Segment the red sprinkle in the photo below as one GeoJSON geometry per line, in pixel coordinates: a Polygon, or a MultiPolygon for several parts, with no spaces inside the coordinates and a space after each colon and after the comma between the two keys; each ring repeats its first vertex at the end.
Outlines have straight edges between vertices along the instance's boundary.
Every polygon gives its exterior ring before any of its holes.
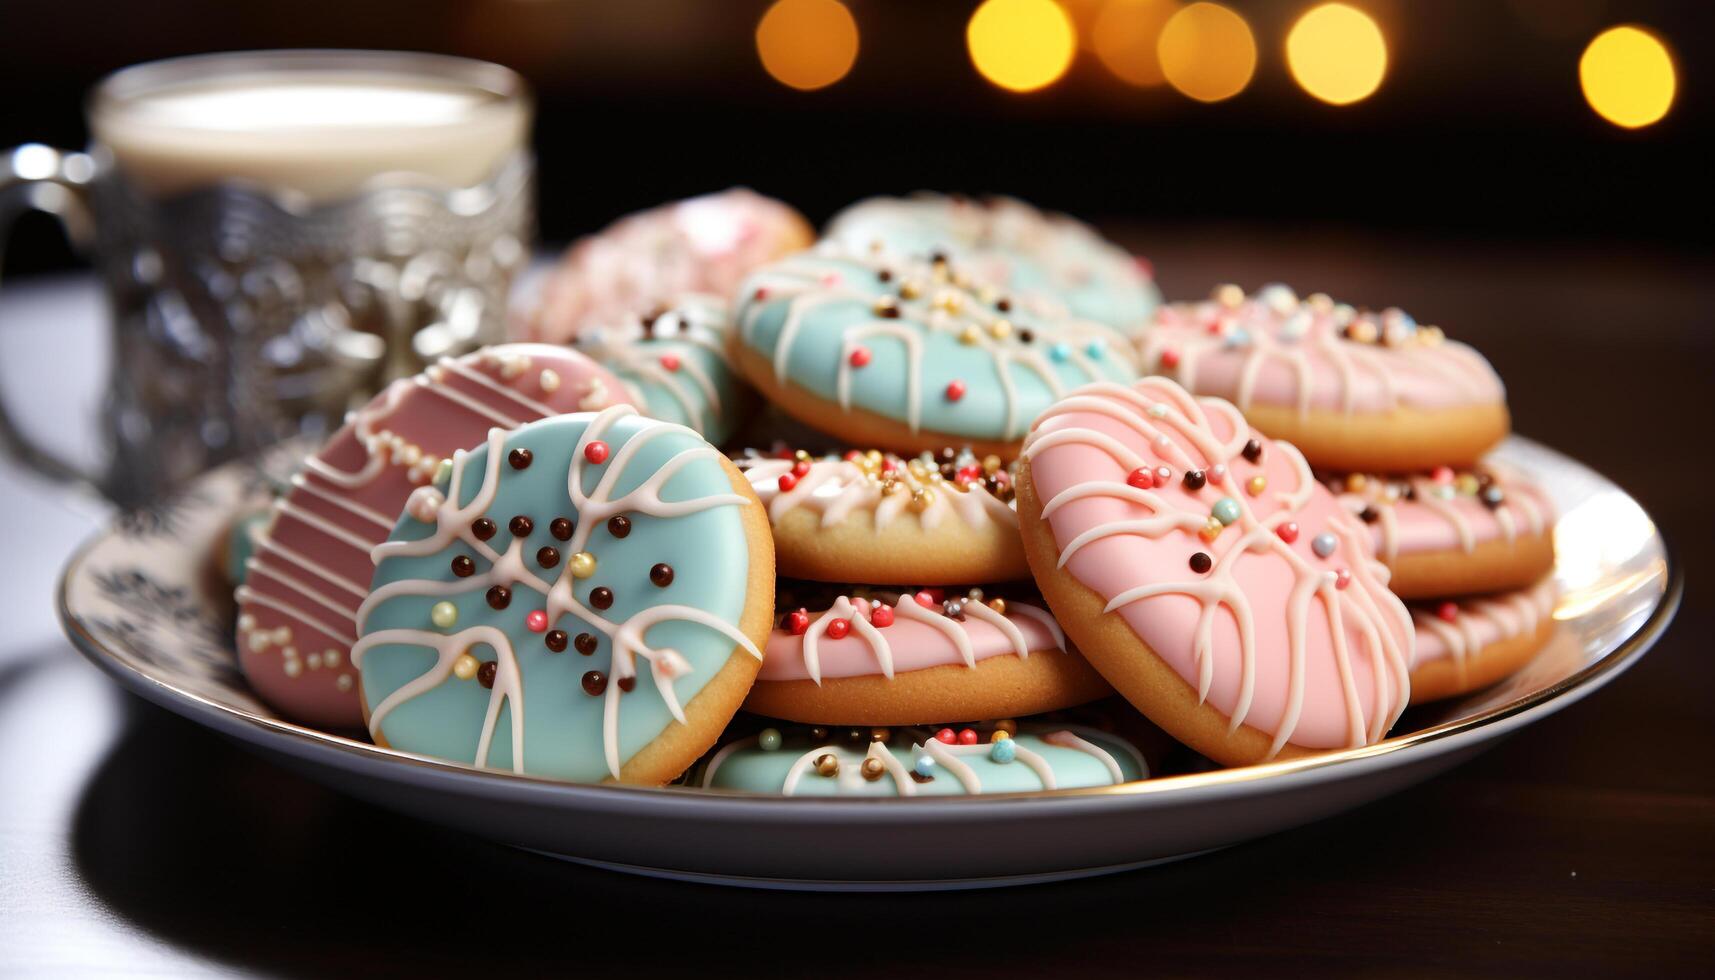
{"type": "Polygon", "coordinates": [[[835,272],[827,272],[821,278],[821,282],[824,286],[831,287],[838,285],[842,280],[840,274],[835,272]]]}
{"type": "Polygon", "coordinates": [[[659,360],[662,367],[669,372],[677,372],[681,366],[681,360],[677,355],[670,353],[662,355],[659,360]]]}
{"type": "Polygon", "coordinates": [[[609,456],[609,447],[605,442],[597,440],[590,443],[585,447],[584,452],[585,459],[592,464],[599,465],[606,461],[609,456]]]}
{"type": "Polygon", "coordinates": [[[1285,543],[1290,544],[1294,543],[1299,537],[1299,525],[1295,522],[1288,521],[1282,524],[1277,527],[1277,534],[1285,543]]]}
{"type": "Polygon", "coordinates": [[[946,744],[955,744],[957,740],[955,732],[950,728],[944,728],[935,733],[936,740],[946,744]]]}
{"type": "Polygon", "coordinates": [[[851,625],[849,620],[842,618],[834,618],[829,623],[826,632],[827,636],[835,640],[843,638],[848,635],[851,625]]]}
{"type": "Polygon", "coordinates": [[[945,396],[948,401],[959,401],[965,394],[967,389],[965,383],[961,380],[953,380],[946,385],[945,392],[945,396]]]}
{"type": "Polygon", "coordinates": [[[805,460],[798,460],[793,467],[791,471],[792,475],[801,478],[809,473],[812,464],[805,460]]]}
{"type": "Polygon", "coordinates": [[[790,613],[787,618],[787,628],[792,635],[802,635],[807,631],[809,624],[809,618],[806,609],[801,608],[790,613]]]}
{"type": "Polygon", "coordinates": [[[1457,619],[1459,610],[1455,602],[1448,601],[1443,601],[1437,608],[1437,616],[1448,623],[1454,623],[1457,619]]]}
{"type": "Polygon", "coordinates": [[[1141,275],[1149,279],[1153,279],[1153,264],[1148,258],[1135,254],[1132,258],[1135,266],[1141,275]]]}
{"type": "Polygon", "coordinates": [[[858,450],[854,449],[848,451],[844,454],[843,459],[848,462],[856,462],[863,457],[863,453],[858,450]]]}
{"type": "Polygon", "coordinates": [[[881,466],[882,473],[893,473],[898,471],[900,464],[894,459],[884,457],[881,466]]]}
{"type": "Polygon", "coordinates": [[[1164,368],[1171,369],[1176,368],[1180,362],[1180,355],[1176,350],[1170,349],[1165,349],[1160,353],[1159,360],[1160,365],[1164,368]]]}
{"type": "Polygon", "coordinates": [[[1145,490],[1152,489],[1155,484],[1154,476],[1148,467],[1141,467],[1131,471],[1127,478],[1127,483],[1134,488],[1145,490]]]}
{"type": "Polygon", "coordinates": [[[1438,484],[1448,484],[1453,482],[1455,477],[1454,471],[1450,467],[1444,466],[1437,466],[1432,471],[1431,475],[1434,482],[1438,484]]]}
{"type": "Polygon", "coordinates": [[[1341,568],[1336,573],[1335,585],[1337,589],[1344,589],[1348,587],[1352,580],[1352,574],[1350,570],[1346,568],[1341,568]]]}
{"type": "Polygon", "coordinates": [[[778,479],[778,485],[781,492],[789,492],[795,488],[799,478],[792,473],[788,472],[780,475],[778,479]]]}
{"type": "Polygon", "coordinates": [[[849,356],[849,362],[852,367],[857,368],[862,368],[869,364],[871,359],[871,353],[868,348],[860,346],[853,349],[849,356]]]}
{"type": "Polygon", "coordinates": [[[959,744],[968,745],[978,744],[978,734],[975,730],[968,728],[959,730],[958,737],[959,744]]]}
{"type": "Polygon", "coordinates": [[[769,295],[769,292],[766,287],[758,287],[753,294],[753,299],[756,301],[762,301],[767,299],[769,295]]]}
{"type": "Polygon", "coordinates": [[[549,624],[546,612],[542,610],[535,610],[526,615],[525,625],[531,632],[540,633],[545,632],[549,624]]]}
{"type": "Polygon", "coordinates": [[[938,606],[939,602],[930,590],[923,590],[916,593],[914,597],[918,604],[923,607],[932,609],[938,606]]]}
{"type": "Polygon", "coordinates": [[[877,628],[884,628],[892,625],[894,621],[894,611],[891,607],[878,603],[872,607],[870,614],[870,623],[877,628]]]}
{"type": "Polygon", "coordinates": [[[959,469],[955,475],[955,479],[960,482],[970,482],[981,478],[982,472],[981,467],[976,465],[969,465],[959,469]]]}

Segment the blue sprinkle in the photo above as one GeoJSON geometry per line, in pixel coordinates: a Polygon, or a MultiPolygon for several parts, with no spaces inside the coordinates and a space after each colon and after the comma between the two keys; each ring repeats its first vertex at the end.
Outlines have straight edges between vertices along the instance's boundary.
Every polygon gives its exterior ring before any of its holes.
{"type": "Polygon", "coordinates": [[[1319,558],[1327,558],[1336,550],[1338,542],[1334,535],[1329,532],[1322,532],[1314,537],[1312,541],[1312,550],[1319,558]]]}
{"type": "Polygon", "coordinates": [[[1016,754],[1016,748],[1011,738],[991,743],[989,755],[991,760],[997,763],[1009,763],[1015,760],[1016,754]]]}
{"type": "Polygon", "coordinates": [[[926,754],[920,754],[916,756],[913,764],[913,768],[918,775],[927,777],[932,776],[936,766],[935,760],[930,756],[926,754]]]}
{"type": "Polygon", "coordinates": [[[1247,346],[1251,343],[1251,338],[1247,331],[1239,328],[1235,329],[1226,334],[1223,340],[1224,345],[1229,348],[1235,348],[1247,346]]]}
{"type": "Polygon", "coordinates": [[[1052,360],[1059,362],[1064,362],[1070,357],[1071,351],[1070,347],[1066,344],[1062,342],[1053,344],[1049,349],[1049,354],[1052,360]]]}
{"type": "Polygon", "coordinates": [[[1213,516],[1224,526],[1233,524],[1240,517],[1240,510],[1238,502],[1230,497],[1222,497],[1215,502],[1212,509],[1213,516]]]}
{"type": "Polygon", "coordinates": [[[1101,359],[1104,354],[1104,345],[1099,341],[1090,341],[1086,347],[1086,355],[1092,359],[1101,359]]]}

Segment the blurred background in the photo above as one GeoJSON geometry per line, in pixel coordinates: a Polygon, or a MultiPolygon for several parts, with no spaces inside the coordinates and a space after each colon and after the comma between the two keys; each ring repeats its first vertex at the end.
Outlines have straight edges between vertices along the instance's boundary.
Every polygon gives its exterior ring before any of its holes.
{"type": "MultiPolygon", "coordinates": [[[[81,147],[83,93],[106,72],[134,62],[202,51],[276,47],[379,47],[446,52],[499,61],[524,73],[537,89],[542,239],[561,242],[633,208],[738,183],[787,199],[817,220],[862,194],[920,188],[1007,192],[1108,223],[1142,222],[1153,239],[1220,224],[1297,233],[1347,227],[1426,238],[1624,242],[1700,251],[1707,249],[1710,102],[1700,69],[1715,42],[1711,4],[1662,0],[1354,0],[1340,5],[1307,0],[934,0],[360,0],[338,4],[283,0],[162,0],[147,4],[84,4],[55,0],[0,2],[0,147],[30,140],[81,147]]],[[[49,220],[35,217],[10,249],[12,272],[72,263],[49,220]]]]}

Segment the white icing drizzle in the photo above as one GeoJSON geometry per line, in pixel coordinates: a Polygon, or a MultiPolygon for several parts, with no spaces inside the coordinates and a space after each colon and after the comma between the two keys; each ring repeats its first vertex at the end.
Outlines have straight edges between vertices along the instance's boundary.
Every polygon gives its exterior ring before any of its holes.
{"type": "MultiPolygon", "coordinates": [[[[387,542],[374,550],[376,564],[392,556],[433,554],[458,539],[492,563],[488,573],[452,582],[401,580],[374,591],[360,608],[360,623],[381,603],[400,594],[431,596],[466,592],[496,583],[526,587],[545,596],[549,629],[563,615],[571,613],[609,637],[612,654],[603,708],[603,755],[613,777],[620,777],[619,738],[620,682],[636,676],[636,658],[648,660],[655,687],[672,716],[682,724],[686,720],[672,681],[691,672],[690,664],[676,650],[650,647],[643,636],[656,624],[673,621],[691,622],[718,632],[760,660],[762,653],[738,628],[701,609],[677,604],[656,605],[640,610],[623,623],[613,623],[575,599],[569,562],[551,585],[526,568],[516,538],[501,555],[471,532],[471,523],[488,510],[498,490],[506,432],[490,430],[483,481],[467,506],[457,505],[470,454],[463,451],[454,454],[449,487],[434,516],[434,530],[421,540],[387,542]]],[[[568,496],[578,517],[572,538],[564,545],[570,555],[584,550],[590,534],[614,514],[629,510],[657,517],[683,516],[721,506],[744,506],[750,499],[730,492],[678,501],[663,501],[659,492],[684,466],[699,460],[721,458],[713,448],[704,444],[680,451],[626,495],[611,496],[628,465],[642,447],[662,435],[679,434],[702,440],[687,427],[656,421],[637,432],[607,461],[593,493],[582,491],[586,446],[603,437],[618,419],[638,413],[628,405],[609,407],[590,421],[573,452],[567,478],[568,496]]],[[[387,643],[415,643],[439,650],[446,635],[421,629],[383,630],[363,637],[351,651],[357,665],[370,647],[387,643]]],[[[453,661],[446,661],[405,685],[406,701],[446,680],[453,661]]],[[[485,640],[498,651],[496,691],[500,688],[499,675],[516,668],[515,656],[504,633],[494,630],[495,640],[485,640]]],[[[475,764],[483,766],[500,702],[492,699],[475,764]]],[[[514,770],[522,771],[525,749],[521,727],[517,729],[512,745],[514,770]]],[[[370,719],[370,733],[379,737],[382,715],[378,709],[370,719]]]]}
{"type": "Polygon", "coordinates": [[[1400,407],[1396,371],[1409,368],[1424,372],[1471,402],[1499,400],[1502,387],[1491,366],[1475,350],[1456,342],[1440,342],[1440,332],[1420,333],[1413,324],[1403,341],[1393,344],[1356,342],[1340,335],[1349,324],[1360,322],[1380,335],[1387,333],[1390,319],[1408,319],[1394,310],[1378,315],[1358,312],[1318,296],[1301,300],[1279,286],[1280,293],[1253,297],[1231,305],[1216,301],[1176,305],[1173,310],[1183,321],[1170,326],[1157,325],[1144,331],[1139,342],[1145,368],[1153,368],[1168,349],[1179,357],[1178,365],[1165,371],[1190,386],[1196,384],[1200,359],[1211,353],[1242,348],[1244,352],[1233,402],[1245,410],[1253,404],[1255,386],[1266,363],[1279,362],[1290,368],[1294,379],[1292,403],[1300,416],[1308,415],[1317,387],[1309,352],[1321,355],[1337,376],[1340,411],[1349,415],[1355,410],[1360,373],[1373,377],[1388,411],[1400,407]],[[1431,343],[1417,337],[1435,337],[1431,343]]]}
{"type": "MultiPolygon", "coordinates": [[[[834,619],[846,619],[851,632],[867,643],[875,657],[881,674],[890,680],[895,676],[894,653],[885,628],[876,628],[870,620],[873,608],[883,603],[843,596],[837,597],[826,611],[819,613],[804,631],[800,648],[806,672],[814,684],[821,685],[820,643],[834,619]]],[[[1046,611],[1023,603],[1007,601],[1007,614],[1000,614],[984,603],[969,598],[963,605],[964,615],[992,625],[1008,640],[1014,654],[1022,659],[1028,658],[1031,651],[1028,639],[1009,616],[1021,616],[1035,620],[1048,629],[1058,650],[1066,650],[1065,635],[1046,611]]],[[[896,618],[910,619],[929,624],[951,641],[966,666],[975,667],[978,661],[967,630],[959,621],[923,606],[910,594],[901,594],[892,606],[896,618]]]]}
{"type": "MultiPolygon", "coordinates": [[[[1228,728],[1235,731],[1248,716],[1255,690],[1255,634],[1249,599],[1231,574],[1241,555],[1268,552],[1290,566],[1295,578],[1286,613],[1290,656],[1287,704],[1268,753],[1271,758],[1291,739],[1302,709],[1309,605],[1318,598],[1328,619],[1353,746],[1378,740],[1407,705],[1410,652],[1378,625],[1384,614],[1395,615],[1405,636],[1410,636],[1406,613],[1385,589],[1385,571],[1378,563],[1360,558],[1351,563],[1352,589],[1337,589],[1334,570],[1316,567],[1279,538],[1275,528],[1292,518],[1310,498],[1315,483],[1306,461],[1290,444],[1275,442],[1272,449],[1289,460],[1299,477],[1293,490],[1269,492],[1283,507],[1265,519],[1257,518],[1245,493],[1221,493],[1238,504],[1237,537],[1202,578],[1137,586],[1110,597],[1103,612],[1114,612],[1136,601],[1163,595],[1186,595],[1201,604],[1193,642],[1199,704],[1206,700],[1213,680],[1213,631],[1216,612],[1224,605],[1232,614],[1240,640],[1240,687],[1228,728]],[[1375,669],[1375,704],[1392,710],[1377,710],[1367,727],[1352,676],[1343,624],[1348,616],[1359,630],[1375,669]]],[[[1067,413],[1094,411],[1116,418],[1110,410],[1092,407],[1091,399],[1112,399],[1142,410],[1126,423],[1160,450],[1179,471],[1230,464],[1251,434],[1235,406],[1217,399],[1194,399],[1171,381],[1148,379],[1140,383],[1161,399],[1153,402],[1134,388],[1108,383],[1090,385],[1045,411],[1024,443],[1026,459],[1055,446],[1074,444],[1103,450],[1126,473],[1143,465],[1143,460],[1117,439],[1086,427],[1041,430],[1042,422],[1067,413]],[[1226,415],[1233,436],[1224,442],[1216,437],[1205,410],[1226,415]],[[1157,426],[1172,428],[1200,458],[1194,458],[1157,426]]],[[[1097,495],[1129,500],[1153,510],[1151,519],[1104,522],[1081,533],[1061,549],[1061,565],[1088,542],[1122,533],[1156,538],[1175,530],[1193,530],[1207,521],[1206,513],[1174,512],[1159,494],[1137,492],[1117,480],[1076,483],[1045,503],[1044,516],[1077,499],[1097,495]]],[[[1368,543],[1353,519],[1334,519],[1329,524],[1345,555],[1364,556],[1368,543]]]]}
{"type": "MultiPolygon", "coordinates": [[[[914,746],[915,751],[922,752],[934,759],[940,768],[952,774],[969,795],[979,793],[982,787],[981,781],[973,769],[953,752],[951,747],[934,738],[930,738],[914,746]]],[[[969,749],[975,749],[986,754],[987,746],[979,744],[963,747],[969,749]]]]}
{"type": "MultiPolygon", "coordinates": [[[[1438,482],[1429,475],[1414,474],[1403,478],[1368,476],[1362,491],[1345,490],[1337,495],[1348,510],[1356,514],[1366,506],[1372,507],[1377,518],[1379,553],[1383,562],[1391,565],[1399,558],[1400,545],[1399,509],[1415,506],[1442,519],[1453,529],[1462,551],[1471,553],[1479,542],[1470,516],[1476,497],[1458,493],[1452,484],[1438,482]],[[1414,499],[1394,498],[1386,492],[1391,487],[1396,490],[1401,482],[1411,487],[1414,499]]],[[[1503,497],[1499,506],[1483,511],[1493,517],[1500,532],[1500,540],[1513,543],[1521,532],[1534,536],[1546,533],[1551,510],[1536,488],[1523,479],[1491,464],[1496,485],[1502,489],[1503,497]]]]}
{"type": "MultiPolygon", "coordinates": [[[[839,304],[874,305],[879,298],[828,278],[848,274],[834,260],[846,260],[876,270],[884,269],[920,287],[914,297],[894,296],[898,318],[873,317],[844,326],[834,393],[843,410],[851,407],[852,352],[862,341],[882,337],[900,341],[907,353],[907,388],[906,423],[913,434],[921,430],[923,337],[936,333],[951,334],[990,353],[1006,407],[1001,439],[1015,439],[1027,420],[1021,419],[1012,370],[1015,363],[1039,375],[1056,398],[1064,394],[1064,384],[1038,349],[1007,339],[1012,325],[977,291],[990,289],[966,284],[917,259],[849,253],[827,241],[816,250],[791,257],[756,274],[749,286],[766,290],[766,299],[747,303],[740,317],[740,338],[754,347],[755,325],[761,313],[777,299],[787,300],[787,312],[774,344],[772,363],[777,382],[786,383],[792,349],[807,316],[820,307],[839,304]],[[999,339],[991,333],[997,321],[1008,323],[999,339]]],[[[1128,364],[1132,358],[1111,329],[1089,321],[1058,317],[1029,327],[1038,334],[1038,346],[1063,342],[1076,348],[1098,342],[1113,356],[1128,364]]],[[[1093,382],[1106,377],[1079,351],[1066,358],[1093,382]]]]}
{"type": "Polygon", "coordinates": [[[872,476],[860,464],[837,456],[810,460],[808,472],[788,491],[781,491],[778,479],[793,470],[798,460],[751,456],[738,461],[775,524],[797,507],[819,512],[821,527],[832,527],[844,522],[855,510],[871,511],[874,530],[886,529],[901,513],[914,514],[924,529],[933,531],[952,513],[966,525],[977,528],[993,525],[1015,528],[1019,525],[1015,508],[976,484],[962,490],[949,481],[933,482],[910,471],[911,460],[897,459],[893,471],[872,476]],[[907,508],[915,491],[928,490],[932,494],[918,511],[907,508]],[[893,480],[897,488],[892,494],[884,493],[883,480],[893,480]]]}
{"type": "MultiPolygon", "coordinates": [[[[730,324],[728,307],[720,297],[692,292],[682,297],[676,305],[649,323],[654,332],[645,331],[645,321],[636,314],[615,324],[581,329],[574,341],[578,349],[620,372],[635,375],[664,389],[699,432],[707,432],[724,413],[716,381],[694,359],[681,357],[675,370],[665,369],[660,356],[675,353],[669,345],[675,343],[706,350],[730,366],[727,344],[730,324]],[[645,339],[659,339],[660,344],[642,344],[645,339]],[[675,328],[664,327],[670,320],[675,328]]],[[[634,402],[647,405],[645,393],[638,384],[626,381],[634,402]]]]}
{"type": "MultiPolygon", "coordinates": [[[[1118,763],[1109,752],[1069,730],[1062,730],[1048,733],[1042,736],[1043,742],[1062,747],[1076,749],[1091,755],[1101,762],[1108,771],[1111,779],[1117,784],[1123,781],[1123,773],[1118,763]]],[[[1143,767],[1146,773],[1148,767],[1143,767]]]]}
{"type": "Polygon", "coordinates": [[[1454,664],[1459,683],[1465,684],[1470,658],[1485,646],[1521,636],[1534,635],[1552,613],[1556,588],[1550,579],[1535,586],[1491,597],[1458,602],[1455,620],[1450,623],[1440,617],[1435,610],[1414,604],[1411,610],[1414,624],[1420,630],[1434,635],[1442,642],[1454,664]],[[1495,633],[1494,638],[1485,640],[1480,629],[1483,625],[1493,626],[1495,633]]]}

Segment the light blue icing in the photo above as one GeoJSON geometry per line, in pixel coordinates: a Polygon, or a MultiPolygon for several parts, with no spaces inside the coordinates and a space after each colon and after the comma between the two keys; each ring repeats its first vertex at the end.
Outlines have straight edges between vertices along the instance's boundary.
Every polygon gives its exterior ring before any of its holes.
{"type": "Polygon", "coordinates": [[[729,308],[723,298],[690,293],[668,310],[650,319],[647,326],[638,318],[581,331],[573,344],[622,378],[643,410],[653,418],[688,426],[718,445],[725,442],[753,408],[753,395],[736,376],[727,358],[726,349],[731,322],[729,308]],[[678,359],[677,368],[663,362],[664,357],[678,359]]]}
{"type": "Polygon", "coordinates": [[[1162,301],[1158,285],[1138,268],[1134,259],[1081,222],[1059,215],[1047,215],[1020,201],[1002,198],[989,203],[967,202],[961,205],[942,195],[924,194],[906,198],[874,198],[852,205],[829,222],[827,237],[856,252],[880,242],[888,251],[923,256],[940,250],[958,263],[969,264],[1027,302],[1060,306],[1072,315],[1128,330],[1147,324],[1162,301]]]}
{"type": "Polygon", "coordinates": [[[256,552],[259,542],[258,538],[268,524],[272,516],[272,509],[267,507],[242,514],[234,520],[227,537],[225,572],[229,581],[235,586],[243,585],[247,576],[247,563],[256,552]]]}
{"type": "MultiPolygon", "coordinates": [[[[889,773],[873,781],[863,778],[861,768],[868,746],[854,747],[837,738],[820,745],[799,734],[786,736],[781,747],[772,751],[761,748],[756,737],[745,738],[736,747],[719,749],[695,774],[694,784],[707,789],[726,789],[779,795],[795,765],[802,771],[791,796],[899,797],[899,780],[889,773]],[[805,754],[818,755],[825,752],[835,755],[840,769],[834,776],[820,776],[813,764],[803,764],[805,754]]],[[[1106,761],[1082,749],[1043,741],[1050,732],[1067,730],[1067,726],[1043,725],[1013,737],[1015,753],[1031,752],[1041,757],[1054,773],[1054,788],[1062,789],[1114,785],[1106,761]]],[[[962,749],[955,756],[971,768],[980,784],[980,794],[1040,791],[1046,787],[1034,769],[1018,757],[1007,763],[994,760],[991,744],[962,749]]],[[[920,783],[909,775],[924,754],[918,746],[933,737],[927,729],[896,733],[886,746],[918,796],[967,795],[963,782],[942,763],[925,766],[934,778],[920,783]]],[[[1125,782],[1147,778],[1147,769],[1136,749],[1114,735],[1074,726],[1068,730],[1105,752],[1118,766],[1125,782]]]]}
{"type": "MultiPolygon", "coordinates": [[[[622,512],[632,521],[629,536],[616,538],[603,518],[586,529],[568,494],[568,468],[578,460],[579,484],[587,495],[612,466],[624,467],[607,500],[627,494],[683,452],[695,456],[659,487],[659,498],[667,503],[733,495],[732,484],[715,451],[695,433],[615,408],[603,413],[561,416],[525,425],[505,437],[503,453],[528,448],[534,458],[523,471],[501,461],[497,493],[486,514],[499,528],[487,544],[503,556],[514,539],[507,526],[514,515],[527,515],[535,523],[522,548],[524,567],[548,584],[565,575],[586,608],[596,586],[613,590],[613,606],[597,613],[616,625],[665,603],[701,609],[725,624],[736,624],[745,608],[750,554],[739,506],[725,502],[679,516],[652,516],[642,507],[622,512]],[[612,451],[603,465],[588,465],[577,446],[592,423],[612,451]],[[598,561],[593,577],[572,579],[568,561],[580,543],[598,561]],[[569,517],[580,524],[572,541],[560,541],[549,530],[554,517],[569,517]],[[662,561],[673,567],[673,580],[665,589],[652,583],[649,570],[662,561]],[[544,570],[534,557],[542,546],[554,546],[562,555],[557,566],[544,570]],[[658,430],[626,462],[625,445],[658,430]]],[[[587,631],[599,639],[594,655],[581,655],[570,641],[564,653],[549,650],[543,634],[526,628],[526,616],[547,604],[541,592],[514,581],[510,606],[497,612],[485,600],[491,563],[466,540],[457,539],[425,556],[384,556],[372,578],[372,593],[399,582],[453,584],[453,594],[400,594],[375,602],[360,624],[360,637],[395,628],[451,634],[482,624],[499,628],[516,654],[524,703],[524,754],[515,768],[510,701],[500,704],[486,765],[578,781],[599,781],[612,775],[604,741],[604,696],[587,695],[580,679],[591,669],[607,674],[609,691],[616,692],[610,636],[571,611],[548,625],[573,637],[587,631]],[[430,624],[430,608],[442,600],[457,607],[457,623],[443,631],[430,624]],[[478,574],[462,580],[451,571],[451,559],[460,553],[474,558],[478,574]]],[[[379,722],[379,732],[393,748],[470,763],[477,761],[479,740],[494,691],[448,674],[444,680],[393,707],[379,722]]],[[[676,650],[690,670],[672,683],[680,705],[687,704],[734,654],[736,631],[675,619],[646,628],[642,636],[651,648],[676,650]]],[[[675,722],[643,657],[637,657],[636,687],[618,697],[616,759],[621,766],[675,722]]],[[[436,666],[436,651],[421,642],[378,642],[361,652],[362,690],[371,713],[401,687],[436,666]]],[[[490,451],[486,445],[466,453],[456,503],[466,505],[478,494],[490,451]]],[[[437,527],[407,515],[401,517],[388,541],[409,542],[431,537],[437,527]]],[[[469,650],[479,660],[497,660],[495,647],[478,643],[469,650]]]]}
{"type": "Polygon", "coordinates": [[[740,342],[777,366],[776,375],[837,403],[841,375],[849,376],[849,404],[927,432],[968,439],[1007,441],[1021,438],[1036,415],[1063,394],[1093,380],[1132,381],[1137,377],[1126,341],[1111,329],[1088,321],[1044,318],[1021,311],[997,309],[997,297],[976,282],[966,288],[939,280],[931,264],[870,254],[856,256],[831,246],[778,261],[754,274],[743,287],[738,315],[740,342]],[[856,343],[869,351],[870,362],[858,368],[850,364],[850,347],[856,343]],[[898,318],[883,317],[876,306],[885,297],[898,304],[898,318]],[[890,332],[902,330],[918,340],[922,347],[914,357],[908,341],[890,332]],[[917,417],[912,418],[912,368],[916,366],[917,417]],[[946,389],[955,380],[965,387],[961,398],[950,398],[946,389]],[[998,339],[989,327],[1003,319],[1011,329],[998,339]],[[938,306],[950,297],[959,306],[955,313],[938,306]],[[977,330],[973,343],[964,342],[966,327],[977,330]],[[901,296],[901,286],[917,290],[914,299],[901,296]],[[797,325],[790,338],[784,338],[789,322],[797,325]],[[784,372],[777,370],[784,341],[784,372]]]}

